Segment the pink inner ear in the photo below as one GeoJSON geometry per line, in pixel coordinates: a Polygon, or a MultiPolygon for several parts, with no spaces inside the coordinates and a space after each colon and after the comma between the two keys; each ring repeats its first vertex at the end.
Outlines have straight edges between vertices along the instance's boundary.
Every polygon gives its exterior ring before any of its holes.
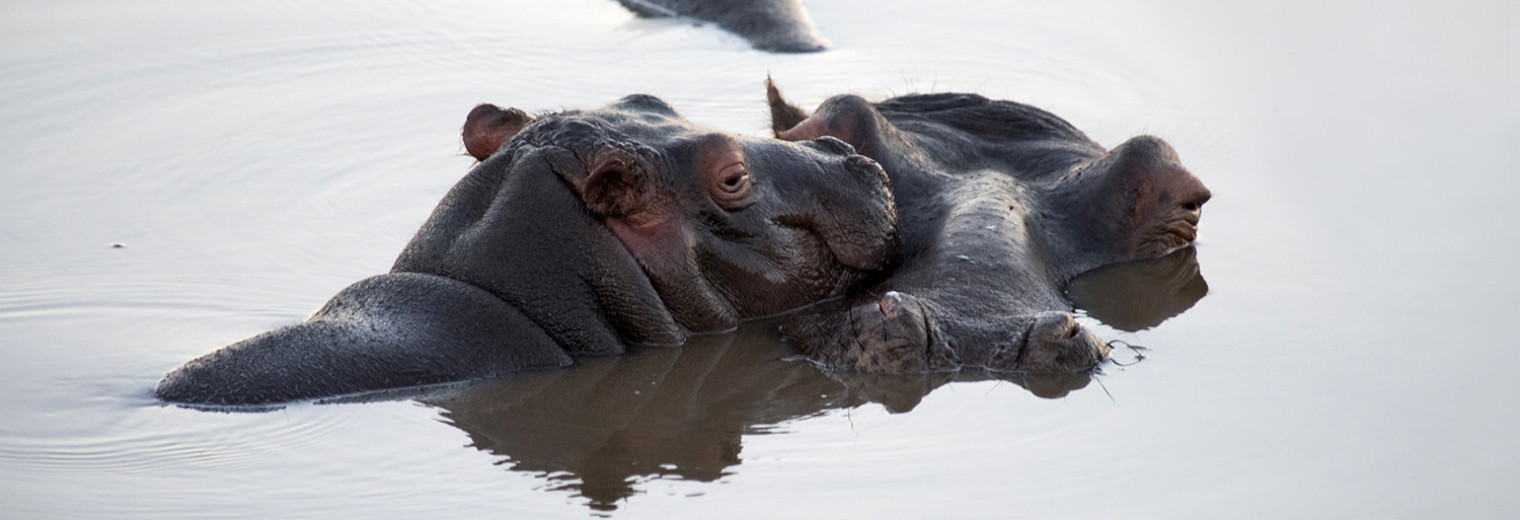
{"type": "Polygon", "coordinates": [[[848,141],[837,135],[834,135],[829,132],[829,125],[824,116],[816,115],[809,117],[789,130],[782,132],[779,136],[781,139],[789,141],[802,141],[814,139],[829,135],[848,141]]]}
{"type": "Polygon", "coordinates": [[[865,145],[859,137],[861,124],[861,118],[839,113],[837,117],[830,117],[826,114],[819,112],[809,117],[793,128],[778,135],[780,139],[791,141],[805,141],[827,136],[836,138],[852,146],[857,150],[863,150],[865,145]]]}
{"type": "Polygon", "coordinates": [[[501,145],[521,131],[533,119],[519,109],[513,108],[503,109],[491,104],[482,104],[477,106],[468,114],[462,130],[462,136],[467,152],[478,160],[483,161],[499,149],[501,145]]]}

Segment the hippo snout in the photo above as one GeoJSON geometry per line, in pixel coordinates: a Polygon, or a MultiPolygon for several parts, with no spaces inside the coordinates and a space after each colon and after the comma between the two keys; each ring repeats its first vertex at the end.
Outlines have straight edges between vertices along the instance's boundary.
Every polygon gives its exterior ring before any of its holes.
{"type": "Polygon", "coordinates": [[[1072,314],[1059,311],[1047,311],[1036,315],[1027,335],[1021,361],[1023,370],[1036,373],[1053,373],[1072,372],[1090,368],[1106,358],[1111,349],[1109,345],[1089,330],[1076,322],[1072,314]]]}
{"type": "Polygon", "coordinates": [[[1207,187],[1192,173],[1182,166],[1175,148],[1158,137],[1150,136],[1137,136],[1123,143],[1111,153],[1118,156],[1117,170],[1137,178],[1152,191],[1162,194],[1163,202],[1186,211],[1197,211],[1213,196],[1207,187]]]}

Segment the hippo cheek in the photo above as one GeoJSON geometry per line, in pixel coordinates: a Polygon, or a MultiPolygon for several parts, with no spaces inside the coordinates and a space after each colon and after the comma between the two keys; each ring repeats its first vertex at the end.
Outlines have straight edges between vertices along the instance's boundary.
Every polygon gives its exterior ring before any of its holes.
{"type": "Polygon", "coordinates": [[[673,318],[691,332],[711,332],[728,330],[738,326],[741,314],[735,310],[731,298],[727,298],[703,276],[695,254],[696,240],[692,231],[679,216],[652,216],[645,214],[633,218],[609,217],[603,222],[631,256],[635,259],[673,318]]]}
{"type": "Polygon", "coordinates": [[[699,256],[703,271],[714,286],[722,287],[725,294],[733,295],[732,305],[740,315],[747,318],[774,315],[840,294],[863,278],[865,273],[839,264],[830,249],[818,235],[805,229],[777,226],[743,242],[712,237],[702,245],[699,256]],[[763,249],[752,248],[755,243],[765,244],[763,249]]]}
{"type": "Polygon", "coordinates": [[[680,344],[687,337],[640,266],[608,228],[587,211],[577,193],[563,179],[571,170],[582,168],[572,153],[560,148],[521,146],[512,153],[496,153],[476,168],[452,190],[394,264],[393,271],[432,274],[465,282],[490,292],[522,312],[572,355],[609,355],[623,352],[623,343],[680,344]]]}
{"type": "Polygon", "coordinates": [[[606,226],[639,264],[675,319],[690,331],[707,332],[731,329],[743,319],[776,314],[839,294],[864,276],[863,272],[841,265],[823,238],[809,229],[776,225],[757,234],[731,237],[696,232],[677,215],[635,223],[623,218],[606,218],[606,226]]]}

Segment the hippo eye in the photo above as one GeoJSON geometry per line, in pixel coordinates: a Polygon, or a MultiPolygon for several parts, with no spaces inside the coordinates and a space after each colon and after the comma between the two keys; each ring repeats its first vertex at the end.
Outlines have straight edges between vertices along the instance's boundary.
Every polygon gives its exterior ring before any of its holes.
{"type": "Polygon", "coordinates": [[[718,174],[714,177],[715,181],[712,190],[713,197],[718,204],[728,210],[734,210],[741,209],[749,204],[744,203],[751,186],[751,178],[743,162],[731,164],[719,170],[718,174]]]}

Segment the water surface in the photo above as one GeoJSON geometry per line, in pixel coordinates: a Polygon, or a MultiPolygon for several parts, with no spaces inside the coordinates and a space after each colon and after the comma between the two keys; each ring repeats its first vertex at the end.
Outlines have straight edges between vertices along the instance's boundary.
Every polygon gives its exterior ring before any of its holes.
{"type": "Polygon", "coordinates": [[[10,2],[0,10],[0,405],[0,518],[416,517],[446,511],[455,517],[804,518],[1116,518],[1507,518],[1520,506],[1515,321],[1520,310],[1515,198],[1520,129],[1520,11],[1500,1],[1416,2],[996,2],[958,4],[855,0],[809,1],[814,21],[836,48],[814,55],[763,55],[734,37],[681,21],[637,19],[610,0],[211,3],[168,1],[10,2]],[[1165,137],[1212,190],[1193,262],[1133,268],[1079,288],[1097,296],[1085,321],[1105,337],[1148,347],[1137,366],[1106,365],[1097,380],[1047,384],[968,377],[886,381],[824,372],[795,361],[761,328],[692,345],[399,399],[290,407],[266,413],[215,413],[158,405],[150,390],[166,370],[219,346],[302,319],[348,283],[385,270],[445,191],[471,166],[457,140],[464,113],[481,101],[539,111],[598,106],[634,91],[659,95],[700,125],[761,136],[768,126],[761,83],[768,73],[804,107],[843,91],[878,97],[911,92],[968,91],[1035,104],[1065,117],[1107,147],[1144,132],[1165,137]],[[1175,316],[1124,314],[1123,297],[1176,303],[1208,291],[1175,316]],[[1135,287],[1176,288],[1143,295],[1135,287]]]}

